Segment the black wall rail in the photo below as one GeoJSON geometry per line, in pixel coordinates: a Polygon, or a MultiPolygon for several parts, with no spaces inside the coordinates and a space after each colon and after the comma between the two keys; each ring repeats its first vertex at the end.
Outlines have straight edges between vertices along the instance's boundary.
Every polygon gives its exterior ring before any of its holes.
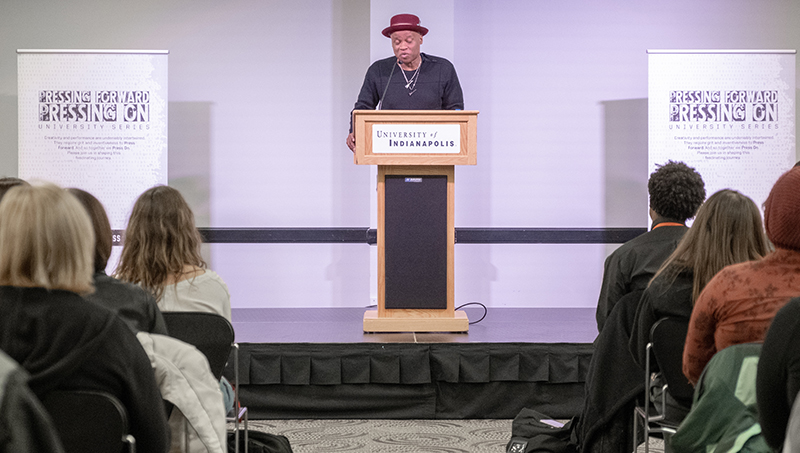
{"type": "MultiPolygon", "coordinates": [[[[456,244],[606,244],[623,243],[646,232],[647,228],[455,228],[456,244]]],[[[376,229],[362,228],[198,228],[205,243],[363,243],[374,245],[378,242],[376,229]]]]}

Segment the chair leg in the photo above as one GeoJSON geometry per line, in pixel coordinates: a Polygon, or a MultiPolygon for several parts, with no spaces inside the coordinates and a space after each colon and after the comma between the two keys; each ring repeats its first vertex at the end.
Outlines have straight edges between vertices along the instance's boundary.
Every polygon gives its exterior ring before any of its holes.
{"type": "Polygon", "coordinates": [[[632,452],[637,453],[638,449],[638,443],[639,421],[641,419],[645,453],[649,453],[649,437],[650,433],[649,420],[649,412],[642,415],[638,413],[636,409],[634,409],[634,415],[632,435],[632,452]]]}
{"type": "Polygon", "coordinates": [[[647,344],[646,351],[647,357],[645,365],[645,369],[644,402],[643,406],[644,410],[642,424],[643,422],[643,435],[645,453],[649,453],[650,422],[650,407],[651,403],[650,396],[650,383],[651,377],[650,361],[652,353],[652,342],[647,344]]]}
{"type": "Polygon", "coordinates": [[[136,453],[136,444],[135,439],[132,435],[128,434],[123,437],[123,443],[125,443],[128,447],[128,449],[127,449],[129,453],[136,453]]]}
{"type": "Polygon", "coordinates": [[[249,443],[248,424],[249,412],[245,407],[244,418],[244,429],[245,449],[245,453],[249,453],[249,443]]]}
{"type": "Polygon", "coordinates": [[[238,417],[234,422],[234,442],[235,440],[234,449],[235,453],[239,453],[239,438],[238,421],[238,417]]]}
{"type": "MultiPolygon", "coordinates": [[[[238,358],[238,344],[233,344],[234,356],[234,376],[235,380],[234,395],[235,418],[234,422],[235,442],[235,453],[239,453],[239,425],[240,415],[239,390],[239,377],[238,373],[239,369],[238,358]]],[[[247,441],[245,441],[245,450],[247,450],[247,441]]]]}
{"type": "Polygon", "coordinates": [[[249,412],[246,407],[242,408],[239,399],[239,372],[238,359],[239,345],[235,342],[233,345],[234,357],[234,404],[236,412],[234,422],[235,453],[239,453],[239,439],[240,425],[243,419],[244,431],[244,452],[249,453],[249,437],[248,433],[249,429],[248,424],[249,416],[249,412]]]}

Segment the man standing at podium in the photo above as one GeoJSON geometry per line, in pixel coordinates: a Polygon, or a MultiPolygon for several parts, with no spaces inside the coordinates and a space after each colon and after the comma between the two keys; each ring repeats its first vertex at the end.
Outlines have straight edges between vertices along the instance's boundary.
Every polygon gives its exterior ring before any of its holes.
{"type": "MultiPolygon", "coordinates": [[[[360,92],[353,110],[459,110],[464,108],[463,95],[454,66],[446,59],[421,53],[420,48],[428,29],[419,25],[420,21],[416,15],[408,14],[397,14],[390,19],[390,26],[381,31],[383,35],[390,38],[394,56],[374,62],[368,69],[360,92]]],[[[351,151],[355,151],[355,138],[352,128],[352,117],[350,131],[345,142],[351,151]]]]}

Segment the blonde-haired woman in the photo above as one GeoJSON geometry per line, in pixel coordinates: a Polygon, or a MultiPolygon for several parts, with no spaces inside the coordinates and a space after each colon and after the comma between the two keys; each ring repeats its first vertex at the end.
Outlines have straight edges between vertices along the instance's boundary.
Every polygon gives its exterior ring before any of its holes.
{"type": "Polygon", "coordinates": [[[111,311],[83,299],[81,295],[92,291],[94,235],[89,216],[74,196],[53,185],[38,186],[18,186],[9,190],[0,203],[0,314],[0,348],[24,367],[31,376],[29,386],[42,399],[51,391],[61,389],[85,389],[106,391],[119,397],[128,412],[131,431],[142,451],[164,452],[168,447],[168,431],[161,398],[148,357],[125,323],[111,311]]]}
{"type": "Polygon", "coordinates": [[[156,186],[144,192],[136,201],[131,214],[125,236],[125,242],[115,276],[122,280],[138,284],[148,290],[155,296],[161,311],[193,311],[217,313],[231,321],[230,295],[226,284],[216,273],[208,269],[200,254],[201,238],[196,226],[193,213],[179,191],[167,186],[156,186]]]}

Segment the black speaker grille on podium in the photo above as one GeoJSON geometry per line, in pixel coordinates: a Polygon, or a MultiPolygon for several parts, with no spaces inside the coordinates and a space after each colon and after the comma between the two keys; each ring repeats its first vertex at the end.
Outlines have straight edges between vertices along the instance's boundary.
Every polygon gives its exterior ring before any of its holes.
{"type": "Polygon", "coordinates": [[[385,247],[385,309],[447,309],[447,177],[443,175],[428,176],[398,175],[386,175],[385,180],[384,233],[385,247]]]}

